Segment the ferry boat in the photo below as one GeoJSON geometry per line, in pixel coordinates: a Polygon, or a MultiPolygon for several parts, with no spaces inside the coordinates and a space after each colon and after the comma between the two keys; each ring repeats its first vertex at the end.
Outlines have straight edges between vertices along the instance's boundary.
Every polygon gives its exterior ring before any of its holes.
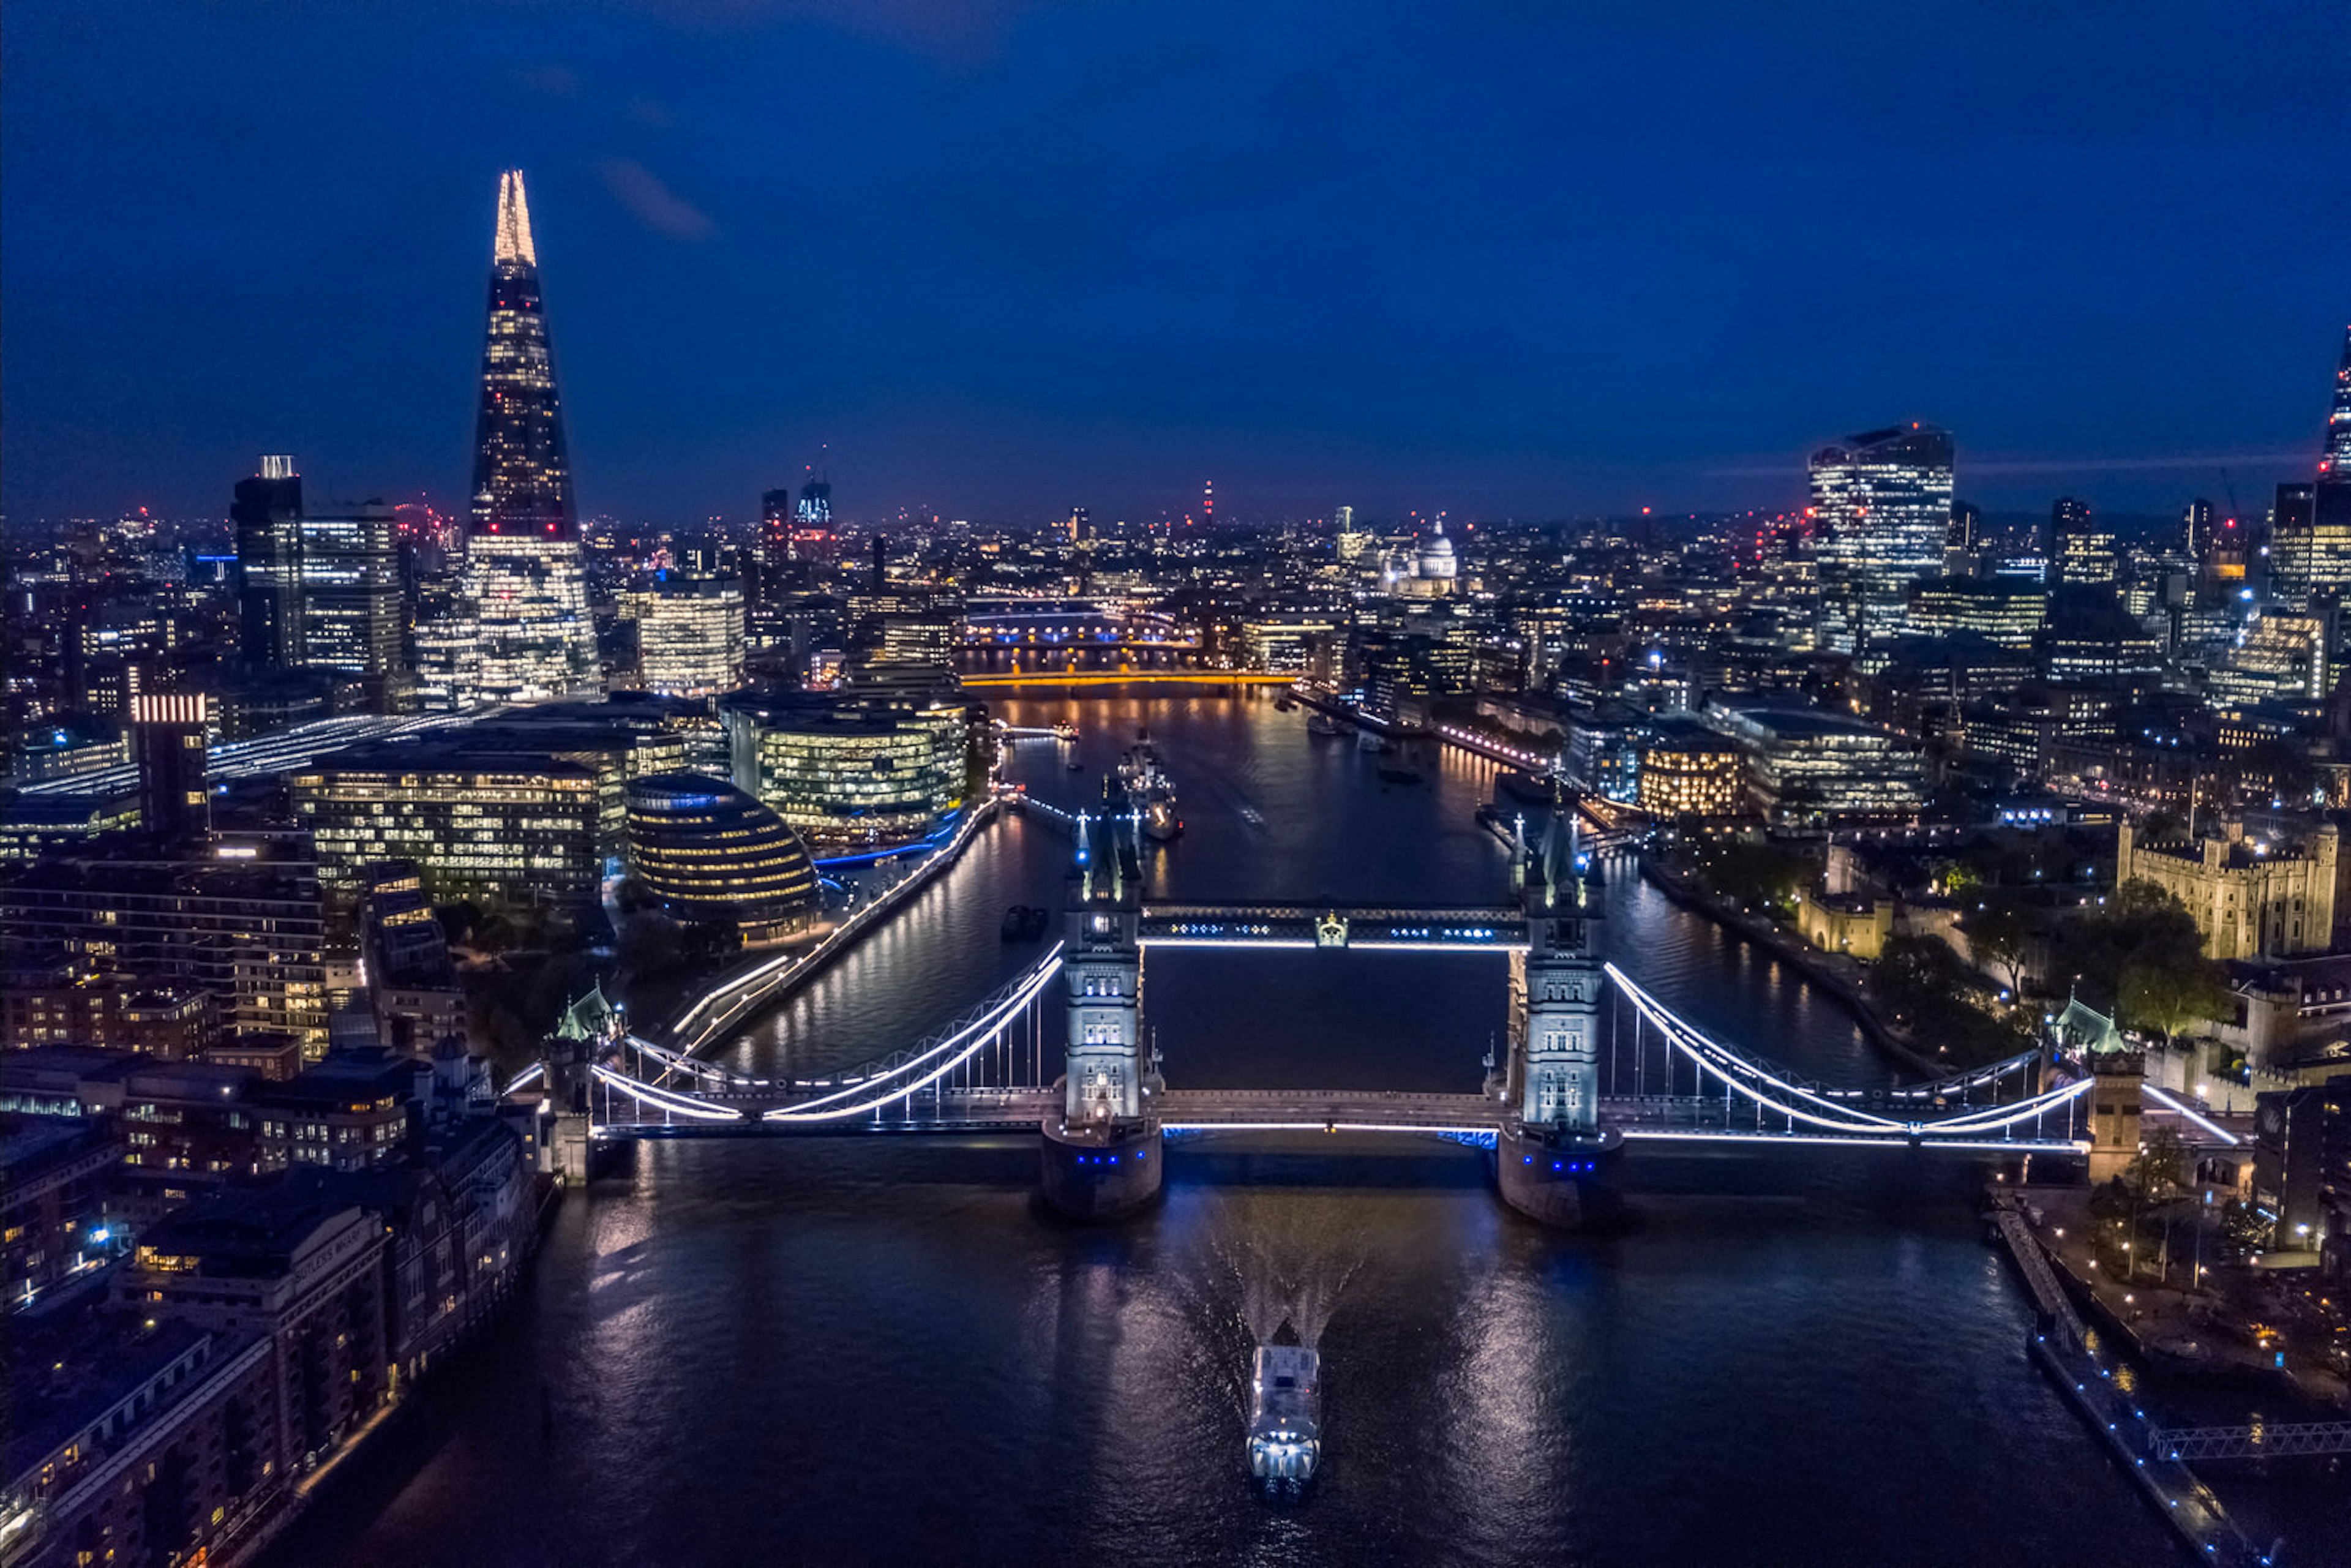
{"type": "Polygon", "coordinates": [[[1326,713],[1317,710],[1310,715],[1307,725],[1308,733],[1312,736],[1327,737],[1335,737],[1345,734],[1345,727],[1326,713]]]}
{"type": "Polygon", "coordinates": [[[1269,1493],[1301,1491],[1315,1474],[1320,1458],[1319,1352],[1310,1348],[1266,1343],[1256,1348],[1252,1372],[1252,1398],[1247,1452],[1252,1477],[1262,1482],[1269,1493]]]}
{"type": "Polygon", "coordinates": [[[1065,719],[1056,722],[1051,727],[1053,735],[1057,740],[1067,743],[1076,742],[1080,737],[1080,731],[1073,722],[1065,719]]]}

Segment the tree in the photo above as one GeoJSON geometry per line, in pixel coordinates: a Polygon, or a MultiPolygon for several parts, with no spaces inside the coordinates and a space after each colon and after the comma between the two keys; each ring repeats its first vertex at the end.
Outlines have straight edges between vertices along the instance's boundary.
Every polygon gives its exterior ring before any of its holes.
{"type": "Polygon", "coordinates": [[[1898,1017],[1923,1019],[1944,1013],[1962,996],[1966,984],[1960,962],[1947,944],[1934,937],[1906,936],[1888,939],[1876,965],[1873,984],[1882,1000],[1898,1017]]]}
{"type": "Polygon", "coordinates": [[[2224,1019],[2233,1010],[2233,998],[2220,965],[2200,957],[2181,961],[2175,957],[2170,962],[2134,960],[2122,970],[2116,988],[2120,1014],[2130,1026],[2154,1032],[2166,1040],[2197,1022],[2224,1019]]]}
{"type": "Polygon", "coordinates": [[[2140,1151],[2126,1168],[2125,1180],[2140,1202],[2160,1202],[2181,1188],[2189,1166],[2188,1151],[2176,1128],[2158,1127],[2145,1137],[2140,1151]]]}
{"type": "Polygon", "coordinates": [[[2012,897],[1993,901],[1964,924],[1971,952],[1983,966],[2004,977],[2011,997],[2022,996],[2021,974],[2034,929],[2023,905],[2012,897]]]}
{"type": "Polygon", "coordinates": [[[2055,975],[2077,977],[2087,992],[2100,1000],[2113,1000],[2117,981],[2127,967],[2191,967],[2201,962],[2202,938],[2187,909],[2155,883],[2135,878],[2116,889],[2096,913],[2066,923],[2058,933],[2055,975]]]}

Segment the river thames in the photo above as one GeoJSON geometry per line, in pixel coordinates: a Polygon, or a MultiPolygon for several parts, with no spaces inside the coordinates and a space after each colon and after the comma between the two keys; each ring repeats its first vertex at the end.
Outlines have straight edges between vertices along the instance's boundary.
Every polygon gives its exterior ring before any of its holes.
{"type": "MultiPolygon", "coordinates": [[[[1207,1563],[1302,1562],[2162,1563],[2179,1549],[2022,1352],[2031,1312],[1979,1215],[1987,1166],[1953,1155],[1867,1149],[1630,1156],[1634,1228],[1605,1239],[1546,1233],[1499,1205],[1477,1151],[1413,1137],[1243,1134],[1170,1145],[1165,1201],[1129,1223],[1075,1228],[1039,1212],[1033,1138],[740,1140],[642,1145],[628,1172],[566,1200],[524,1302],[333,1486],[273,1561],[516,1564],[989,1562],[1207,1563]],[[1249,1491],[1240,1457],[1249,1336],[1286,1315],[1324,1352],[1326,1466],[1310,1496],[1272,1507],[1249,1491]]],[[[1008,775],[1069,805],[1147,727],[1180,791],[1187,832],[1149,858],[1155,894],[1477,904],[1506,896],[1507,851],[1472,821],[1495,769],[1453,750],[1378,759],[1251,695],[1000,702],[1012,723],[1078,722],[1082,774],[1052,742],[1022,743],[1008,775]],[[1419,768],[1424,784],[1381,783],[1381,761],[1419,768]]],[[[1504,961],[1494,956],[1154,950],[1146,964],[1145,1009],[1171,1085],[1474,1090],[1504,1025],[1504,961]]],[[[839,1068],[907,1041],[961,1011],[1037,955],[998,934],[1009,904],[1059,904],[1067,839],[1017,817],[987,828],[951,873],[718,1056],[748,1070],[839,1068]]],[[[1825,1079],[1863,1085],[1896,1076],[1840,1008],[1788,970],[1642,886],[1625,867],[1605,891],[1607,955],[1696,1023],[1825,1079]]],[[[2296,1486],[2220,1488],[2254,1532],[2340,1515],[2296,1486]]]]}

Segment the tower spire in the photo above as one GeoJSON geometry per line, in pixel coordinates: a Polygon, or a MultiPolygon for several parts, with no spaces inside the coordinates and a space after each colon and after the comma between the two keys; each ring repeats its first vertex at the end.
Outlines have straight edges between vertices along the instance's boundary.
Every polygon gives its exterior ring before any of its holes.
{"type": "Polygon", "coordinates": [[[2323,479],[2351,478],[2351,327],[2346,327],[2345,345],[2336,374],[2327,431],[2325,450],[2319,465],[2319,476],[2323,479]]]}
{"type": "Polygon", "coordinates": [[[522,172],[518,169],[502,172],[494,256],[497,266],[515,265],[536,267],[536,256],[522,172]]]}

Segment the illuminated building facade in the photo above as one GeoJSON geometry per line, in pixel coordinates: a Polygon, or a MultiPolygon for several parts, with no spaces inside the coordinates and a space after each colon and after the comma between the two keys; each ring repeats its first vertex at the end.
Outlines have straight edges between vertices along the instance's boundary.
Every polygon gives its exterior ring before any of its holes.
{"type": "Polygon", "coordinates": [[[723,779],[692,773],[639,778],[628,790],[627,857],[629,869],[681,923],[722,923],[738,930],[747,947],[782,942],[808,928],[818,904],[816,868],[797,835],[778,814],[723,779]]]}
{"type": "Polygon", "coordinates": [[[1948,431],[1917,423],[1867,433],[1814,453],[1810,463],[1810,482],[1823,586],[1823,641],[1832,651],[1858,654],[1906,630],[1907,597],[1912,583],[1939,574],[1952,513],[1955,445],[1948,431]]]}
{"type": "Polygon", "coordinates": [[[2273,521],[2272,586],[2277,598],[2294,610],[2308,611],[2328,602],[2339,602],[2351,584],[2351,477],[2309,485],[2285,485],[2278,486],[2273,521]]]}
{"type": "Polygon", "coordinates": [[[1746,809],[1745,756],[1739,745],[1729,737],[1698,726],[1676,726],[1665,730],[1640,749],[1637,779],[1637,805],[1651,815],[1667,818],[1681,816],[1717,817],[1739,814],[1746,809]]]}
{"type": "Polygon", "coordinates": [[[476,431],[473,497],[467,542],[465,597],[471,601],[480,657],[478,700],[494,703],[534,701],[594,692],[601,687],[568,459],[527,200],[518,170],[502,174],[476,431]]]}
{"type": "Polygon", "coordinates": [[[964,709],[953,697],[942,695],[899,704],[815,695],[733,698],[724,706],[736,786],[771,808],[818,853],[841,853],[894,846],[927,837],[964,802],[966,743],[964,709]]]}
{"type": "Polygon", "coordinates": [[[2318,469],[2321,479],[2351,482],[2351,328],[2346,328],[2346,340],[2335,375],[2324,454],[2318,469]]]}
{"type": "Polygon", "coordinates": [[[2071,497],[2059,498],[2053,506],[2050,542],[2047,552],[2049,580],[2066,585],[2115,585],[2119,574],[2119,556],[2112,531],[2096,521],[2088,504],[2071,497]]]}
{"type": "Polygon", "coordinates": [[[239,1034],[280,1033],[295,1036],[313,1059],[326,1049],[325,913],[318,871],[305,846],[202,841],[171,845],[140,845],[100,840],[84,848],[49,854],[0,884],[0,946],[20,955],[53,955],[148,984],[210,992],[239,1034]]]}
{"type": "Polygon", "coordinates": [[[1970,633],[2004,647],[2031,648],[2044,625],[2048,597],[2038,585],[2013,580],[1938,577],[1920,580],[1910,589],[1907,604],[1910,629],[1920,635],[1942,637],[1970,633]]]}
{"type": "Polygon", "coordinates": [[[302,507],[301,484],[291,455],[264,455],[257,474],[236,484],[231,512],[235,545],[235,583],[236,588],[240,658],[249,671],[292,669],[301,662],[299,601],[299,534],[302,507]]]}
{"type": "Polygon", "coordinates": [[[413,862],[434,898],[489,894],[514,903],[574,909],[597,902],[602,878],[621,857],[628,780],[636,776],[682,770],[685,741],[661,714],[583,706],[541,709],[410,738],[367,743],[324,755],[289,776],[293,809],[317,844],[320,879],[339,909],[355,906],[371,864],[400,860],[413,862]]]}
{"type": "Polygon", "coordinates": [[[2225,822],[2218,834],[2189,842],[2146,844],[2137,842],[2132,824],[2126,819],[2118,829],[2116,886],[2138,878],[2151,882],[2182,903],[2195,921],[2208,957],[2222,960],[2283,957],[2324,951],[2333,939],[2339,833],[2333,825],[2322,825],[2301,845],[2270,845],[2247,839],[2242,822],[2225,822]]]}
{"type": "Polygon", "coordinates": [[[320,515],[303,514],[298,522],[301,664],[367,680],[376,696],[401,667],[403,625],[393,508],[378,502],[333,507],[320,515]]]}
{"type": "Polygon", "coordinates": [[[1740,743],[1747,759],[1750,793],[1771,823],[1792,826],[1834,826],[1848,822],[1905,821],[1914,818],[1925,803],[1926,774],[1924,754],[1917,743],[1877,727],[1822,711],[1762,708],[1714,708],[1708,712],[1740,743]]]}
{"type": "Polygon", "coordinates": [[[2294,701],[2325,696],[2328,655],[2325,622],[2317,616],[2272,613],[2261,615],[2241,634],[2237,644],[2210,674],[2210,690],[2215,700],[2236,704],[2254,704],[2273,700],[2294,701]]]}
{"type": "Polygon", "coordinates": [[[134,696],[131,706],[131,730],[138,773],[141,822],[147,832],[169,841],[203,836],[212,826],[208,771],[208,698],[201,693],[155,693],[134,696]]]}
{"type": "Polygon", "coordinates": [[[694,696],[716,695],[737,689],[744,682],[747,633],[746,609],[740,580],[730,577],[664,571],[641,605],[638,619],[640,676],[644,689],[666,695],[694,696]]]}

